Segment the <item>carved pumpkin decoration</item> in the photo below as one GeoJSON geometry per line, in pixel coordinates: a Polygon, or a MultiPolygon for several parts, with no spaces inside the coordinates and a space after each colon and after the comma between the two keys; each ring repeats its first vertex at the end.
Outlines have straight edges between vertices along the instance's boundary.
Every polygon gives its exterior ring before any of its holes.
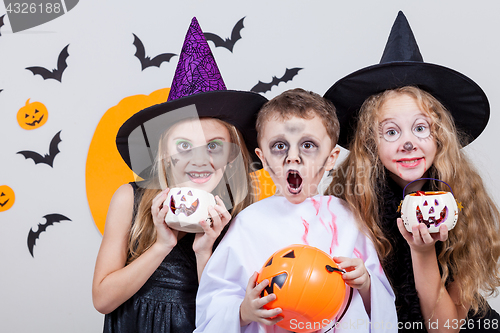
{"type": "Polygon", "coordinates": [[[210,219],[208,207],[216,204],[214,196],[210,193],[202,190],[186,187],[182,187],[180,188],[174,188],[170,189],[169,194],[163,205],[169,206],[169,209],[165,218],[167,225],[172,228],[178,230],[193,233],[203,232],[203,230],[199,223],[201,221],[210,219]]]}
{"type": "Polygon", "coordinates": [[[402,203],[401,210],[401,216],[406,229],[412,233],[412,226],[423,222],[427,227],[430,233],[434,233],[439,232],[440,225],[445,224],[449,230],[454,228],[457,222],[459,209],[456,200],[451,192],[439,191],[417,191],[417,192],[406,195],[402,203]]]}
{"type": "Polygon", "coordinates": [[[20,127],[26,130],[31,130],[36,129],[44,125],[48,118],[48,113],[47,109],[43,103],[37,102],[29,103],[30,99],[28,99],[25,105],[18,111],[17,115],[17,119],[20,127]]]}
{"type": "Polygon", "coordinates": [[[262,297],[272,293],[276,294],[276,299],[263,306],[267,309],[272,309],[278,307],[284,311],[279,315],[285,318],[276,324],[285,329],[297,332],[311,332],[324,327],[335,317],[344,304],[346,292],[346,286],[342,276],[342,271],[328,254],[316,248],[305,245],[292,245],[276,252],[268,259],[258,275],[257,284],[268,278],[270,282],[262,293],[262,297]]]}
{"type": "Polygon", "coordinates": [[[0,212],[6,211],[12,207],[15,201],[15,194],[13,190],[9,186],[5,185],[1,185],[0,188],[0,212]]]}

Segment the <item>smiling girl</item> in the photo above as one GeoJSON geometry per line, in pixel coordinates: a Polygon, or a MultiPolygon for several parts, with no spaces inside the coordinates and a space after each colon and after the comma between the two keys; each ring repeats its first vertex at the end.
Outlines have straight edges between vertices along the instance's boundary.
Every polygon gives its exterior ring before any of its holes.
{"type": "Polygon", "coordinates": [[[122,185],[115,193],[110,203],[104,232],[95,267],[92,294],[95,308],[104,315],[104,333],[191,333],[195,328],[195,299],[198,287],[198,281],[205,266],[230,219],[254,200],[254,194],[250,187],[251,156],[246,147],[251,147],[256,140],[254,128],[256,114],[267,99],[255,93],[227,90],[198,23],[194,18],[187,35],[167,102],[139,111],[121,126],[116,139],[117,149],[124,161],[134,173],[146,180],[122,185]],[[203,232],[194,234],[171,229],[164,220],[170,205],[164,205],[170,188],[188,186],[216,194],[216,204],[208,209],[212,222],[200,221],[203,232]],[[189,77],[195,82],[186,82],[185,77],[189,77]]]}
{"type": "Polygon", "coordinates": [[[424,62],[405,16],[400,12],[394,24],[380,64],[361,69],[336,82],[324,96],[336,105],[342,131],[340,144],[349,149],[349,155],[333,174],[333,182],[325,192],[345,199],[367,227],[378,252],[383,268],[395,291],[400,331],[419,332],[498,331],[500,327],[500,315],[491,308],[483,295],[494,295],[500,284],[499,269],[500,247],[500,215],[497,207],[487,192],[481,178],[462,148],[479,136],[486,126],[490,112],[487,98],[481,88],[465,75],[445,67],[424,62]],[[398,209],[405,192],[432,190],[450,191],[442,182],[417,179],[433,178],[449,184],[457,201],[463,205],[455,228],[449,231],[443,223],[437,233],[430,233],[426,225],[421,223],[408,232],[403,225],[398,209]]]}

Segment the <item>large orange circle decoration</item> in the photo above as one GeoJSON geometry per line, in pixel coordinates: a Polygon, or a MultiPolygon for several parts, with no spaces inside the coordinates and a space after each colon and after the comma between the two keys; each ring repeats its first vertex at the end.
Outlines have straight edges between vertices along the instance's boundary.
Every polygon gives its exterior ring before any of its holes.
{"type": "Polygon", "coordinates": [[[135,174],[125,163],[118,152],[115,141],[117,133],[122,124],[137,112],[147,107],[161,103],[166,102],[170,88],[164,88],[155,91],[148,95],[136,95],[127,97],[123,99],[115,106],[109,109],[103,116],[99,122],[94,133],[88,152],[86,166],[86,186],[87,198],[94,222],[101,233],[101,235],[104,231],[105,221],[110,201],[116,189],[122,185],[137,179],[135,174]]]}
{"type": "Polygon", "coordinates": [[[26,102],[25,106],[20,108],[17,114],[17,120],[20,127],[26,130],[31,130],[36,129],[44,125],[48,118],[48,112],[46,106],[40,102],[34,102],[30,103],[30,98],[26,102]]]}
{"type": "Polygon", "coordinates": [[[263,306],[267,309],[281,308],[282,312],[279,316],[285,318],[276,324],[285,329],[296,332],[311,332],[326,327],[343,307],[346,294],[346,285],[342,277],[342,272],[330,256],[317,248],[306,245],[293,245],[275,252],[266,262],[261,270],[257,279],[257,284],[266,279],[270,280],[269,284],[262,293],[262,297],[272,293],[276,294],[276,299],[263,306]]]}
{"type": "Polygon", "coordinates": [[[6,211],[12,207],[15,201],[15,194],[13,190],[13,189],[6,185],[0,185],[0,212],[6,211]]]}

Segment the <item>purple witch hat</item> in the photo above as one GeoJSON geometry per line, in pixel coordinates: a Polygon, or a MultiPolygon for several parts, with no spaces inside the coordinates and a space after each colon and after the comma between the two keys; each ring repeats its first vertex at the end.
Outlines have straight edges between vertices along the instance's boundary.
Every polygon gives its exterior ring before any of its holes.
{"type": "Polygon", "coordinates": [[[201,29],[196,18],[193,18],[185,39],[167,101],[171,101],[186,96],[208,91],[227,90],[212,53],[201,29]]]}
{"type": "Polygon", "coordinates": [[[182,120],[203,117],[209,117],[219,119],[235,126],[242,135],[255,166],[260,167],[260,161],[254,152],[257,145],[257,134],[255,128],[256,115],[267,99],[259,94],[251,92],[227,90],[214,58],[197,20],[193,18],[185,39],[167,101],[140,111],[127,120],[119,129],[116,139],[117,148],[125,163],[138,175],[146,175],[153,165],[161,135],[172,125],[182,120]]]}

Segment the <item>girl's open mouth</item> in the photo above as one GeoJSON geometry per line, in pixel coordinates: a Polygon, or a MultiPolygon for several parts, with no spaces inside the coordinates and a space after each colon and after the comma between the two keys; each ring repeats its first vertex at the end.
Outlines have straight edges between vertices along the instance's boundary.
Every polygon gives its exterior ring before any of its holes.
{"type": "Polygon", "coordinates": [[[287,176],[288,190],[291,194],[297,194],[301,192],[302,186],[302,177],[301,177],[299,172],[294,170],[290,170],[287,172],[287,176]]]}

